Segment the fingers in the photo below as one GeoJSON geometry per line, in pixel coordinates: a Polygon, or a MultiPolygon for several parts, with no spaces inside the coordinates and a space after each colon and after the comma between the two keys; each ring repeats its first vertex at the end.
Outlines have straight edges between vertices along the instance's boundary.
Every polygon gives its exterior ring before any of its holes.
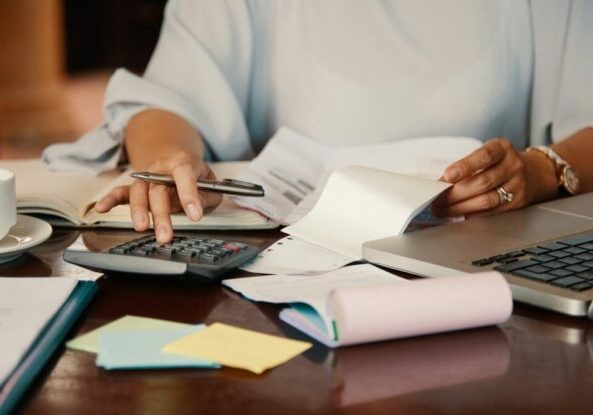
{"type": "Polygon", "coordinates": [[[458,181],[449,189],[437,198],[433,204],[433,213],[438,216],[471,216],[496,213],[520,207],[527,203],[526,198],[527,177],[525,161],[507,140],[498,139],[490,141],[467,157],[453,164],[446,170],[445,175],[450,174],[450,169],[456,168],[465,169],[464,174],[473,170],[473,173],[458,181]],[[505,201],[501,205],[501,198],[496,189],[501,185],[515,196],[512,202],[505,201]]]}
{"type": "Polygon", "coordinates": [[[438,216],[449,216],[453,217],[458,216],[474,217],[495,214],[519,208],[526,204],[526,188],[522,176],[515,176],[506,182],[497,186],[493,189],[456,203],[448,205],[433,205],[433,213],[438,216]],[[512,193],[513,197],[513,201],[503,201],[497,190],[498,186],[502,186],[506,192],[512,193]]]}
{"type": "Polygon", "coordinates": [[[472,197],[486,193],[507,180],[512,166],[512,162],[507,163],[503,161],[497,165],[485,170],[480,173],[458,182],[442,195],[436,204],[447,205],[455,204],[472,197]]]}
{"type": "Polygon", "coordinates": [[[196,184],[197,180],[197,176],[192,165],[188,164],[185,164],[174,169],[173,174],[175,181],[177,193],[180,203],[188,217],[194,221],[200,220],[203,215],[203,210],[202,205],[196,184]]]}
{"type": "Polygon", "coordinates": [[[472,212],[482,212],[498,208],[501,203],[497,190],[492,190],[485,193],[483,193],[469,199],[453,204],[445,206],[434,206],[434,212],[439,216],[449,216],[453,217],[458,216],[463,216],[472,212]]]}
{"type": "Polygon", "coordinates": [[[488,141],[478,149],[469,155],[454,163],[447,167],[443,176],[446,181],[450,183],[456,183],[475,174],[480,171],[484,170],[500,162],[512,146],[508,140],[502,139],[494,139],[488,141]]]}
{"type": "MultiPolygon", "coordinates": [[[[213,210],[222,202],[223,196],[222,194],[214,192],[210,192],[201,191],[199,192],[203,207],[206,212],[213,210]]],[[[216,180],[216,176],[207,164],[203,164],[203,170],[201,171],[202,177],[211,180],[216,180]]]]}
{"type": "Polygon", "coordinates": [[[95,206],[95,210],[100,213],[104,213],[109,211],[115,206],[123,204],[127,204],[129,200],[129,186],[121,186],[113,189],[106,195],[102,199],[97,202],[95,206]]]}
{"type": "Polygon", "coordinates": [[[496,190],[495,191],[499,200],[498,206],[490,210],[476,211],[467,214],[467,218],[474,217],[487,216],[512,210],[524,206],[526,203],[526,189],[522,183],[520,178],[515,177],[502,185],[505,191],[513,195],[513,201],[502,201],[496,190]]]}
{"type": "Polygon", "coordinates": [[[222,195],[217,193],[200,191],[196,185],[197,178],[216,179],[210,168],[192,152],[180,151],[172,156],[156,160],[147,170],[172,175],[175,181],[175,187],[147,183],[139,180],[134,181],[132,185],[114,189],[96,204],[96,211],[103,213],[108,211],[117,205],[129,203],[133,227],[137,231],[146,231],[150,226],[150,215],[151,215],[158,243],[168,243],[173,237],[173,233],[170,213],[183,210],[191,220],[197,221],[202,218],[204,209],[211,209],[219,205],[222,199],[222,195]]]}
{"type": "Polygon", "coordinates": [[[134,229],[137,231],[142,232],[147,230],[149,226],[149,217],[148,212],[149,202],[148,198],[149,184],[139,180],[135,180],[133,184],[130,187],[130,212],[134,229]]]}
{"type": "Polygon", "coordinates": [[[155,184],[150,184],[149,189],[148,196],[157,242],[161,243],[168,243],[173,237],[173,233],[171,219],[170,217],[171,209],[170,199],[171,195],[170,190],[167,186],[155,184]]]}

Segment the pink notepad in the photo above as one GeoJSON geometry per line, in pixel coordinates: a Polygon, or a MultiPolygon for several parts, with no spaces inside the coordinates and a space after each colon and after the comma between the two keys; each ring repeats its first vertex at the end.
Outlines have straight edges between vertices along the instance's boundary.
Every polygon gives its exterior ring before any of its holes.
{"type": "Polygon", "coordinates": [[[281,319],[330,347],[334,347],[472,328],[497,324],[506,321],[512,312],[512,295],[504,278],[496,272],[479,273],[436,279],[416,280],[408,283],[394,282],[383,282],[375,285],[360,287],[337,288],[329,294],[326,304],[325,318],[319,319],[311,308],[297,304],[280,312],[281,319]],[[323,320],[331,322],[331,326],[319,323],[323,320]]]}

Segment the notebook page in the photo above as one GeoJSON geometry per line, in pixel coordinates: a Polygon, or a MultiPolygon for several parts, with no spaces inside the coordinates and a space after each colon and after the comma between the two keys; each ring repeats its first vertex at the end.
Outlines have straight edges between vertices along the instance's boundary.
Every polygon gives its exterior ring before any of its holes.
{"type": "Polygon", "coordinates": [[[53,214],[80,225],[83,217],[79,213],[84,210],[88,203],[98,191],[114,180],[120,172],[114,172],[99,176],[95,176],[77,172],[58,172],[52,171],[39,159],[25,159],[25,160],[0,161],[0,166],[15,171],[16,181],[17,207],[21,213],[44,213],[53,214]]]}
{"type": "Polygon", "coordinates": [[[410,221],[439,194],[451,185],[447,183],[409,176],[358,166],[348,166],[333,172],[315,206],[306,216],[296,223],[283,229],[286,233],[340,253],[355,259],[362,259],[362,244],[367,241],[402,233],[410,221]]]}

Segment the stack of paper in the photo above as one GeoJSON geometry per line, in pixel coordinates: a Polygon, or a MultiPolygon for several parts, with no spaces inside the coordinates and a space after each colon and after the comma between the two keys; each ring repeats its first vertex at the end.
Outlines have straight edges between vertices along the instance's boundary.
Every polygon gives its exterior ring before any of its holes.
{"type": "Polygon", "coordinates": [[[269,368],[282,364],[313,346],[310,343],[287,339],[238,328],[219,323],[214,323],[205,330],[197,332],[173,342],[164,347],[163,352],[188,356],[209,358],[227,366],[249,370],[255,373],[260,374],[269,368]]]}
{"type": "Polygon", "coordinates": [[[217,368],[218,364],[204,359],[186,358],[171,356],[161,353],[161,349],[169,342],[187,334],[204,329],[204,325],[192,325],[156,319],[133,316],[125,316],[68,342],[66,346],[71,349],[86,351],[97,354],[97,365],[106,369],[142,369],[157,368],[190,367],[217,368]]]}
{"type": "Polygon", "coordinates": [[[281,311],[280,318],[329,347],[334,347],[498,324],[508,319],[512,311],[512,296],[507,283],[499,273],[491,272],[408,282],[369,264],[351,266],[323,274],[308,276],[275,275],[225,280],[223,284],[239,292],[249,299],[274,303],[291,303],[291,307],[281,311]]]}
{"type": "Polygon", "coordinates": [[[451,185],[439,180],[447,165],[463,157],[481,145],[479,140],[461,137],[418,138],[394,142],[362,146],[332,146],[312,140],[286,128],[281,128],[260,153],[239,176],[240,179],[260,183],[266,188],[266,198],[232,197],[238,204],[260,212],[278,222],[291,225],[282,231],[293,236],[290,251],[278,245],[265,252],[243,269],[256,273],[279,274],[301,274],[328,271],[362,258],[362,243],[456,220],[436,218],[427,207],[433,199],[451,185]]]}
{"type": "Polygon", "coordinates": [[[378,144],[357,146],[338,146],[325,144],[311,139],[287,128],[280,128],[260,153],[237,178],[262,184],[266,190],[266,198],[232,197],[240,205],[255,210],[284,225],[293,223],[302,218],[316,202],[331,172],[344,167],[355,165],[369,167],[403,175],[435,181],[439,179],[448,165],[477,149],[482,144],[478,139],[463,137],[436,137],[418,138],[378,144]]]}
{"type": "Polygon", "coordinates": [[[210,325],[192,325],[143,317],[125,316],[77,338],[67,343],[68,348],[97,354],[96,364],[106,370],[123,369],[192,368],[218,368],[222,365],[249,370],[258,374],[286,362],[309,348],[312,344],[254,332],[218,323],[210,325]]]}

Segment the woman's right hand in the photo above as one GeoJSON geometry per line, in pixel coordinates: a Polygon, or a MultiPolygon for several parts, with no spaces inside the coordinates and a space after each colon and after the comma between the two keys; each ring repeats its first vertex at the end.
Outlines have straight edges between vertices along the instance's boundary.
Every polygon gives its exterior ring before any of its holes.
{"type": "Polygon", "coordinates": [[[218,193],[201,191],[196,186],[197,179],[203,179],[216,180],[215,175],[206,163],[197,155],[185,150],[180,150],[169,156],[157,159],[145,170],[151,172],[172,175],[175,181],[175,187],[135,180],[132,185],[114,188],[95,205],[96,212],[106,213],[115,206],[129,203],[132,222],[135,230],[141,232],[146,231],[150,224],[149,211],[152,217],[153,225],[158,243],[166,243],[171,241],[173,237],[173,232],[171,220],[171,213],[184,211],[189,218],[194,221],[200,221],[205,211],[211,210],[220,204],[222,200],[222,195],[218,193]]]}

